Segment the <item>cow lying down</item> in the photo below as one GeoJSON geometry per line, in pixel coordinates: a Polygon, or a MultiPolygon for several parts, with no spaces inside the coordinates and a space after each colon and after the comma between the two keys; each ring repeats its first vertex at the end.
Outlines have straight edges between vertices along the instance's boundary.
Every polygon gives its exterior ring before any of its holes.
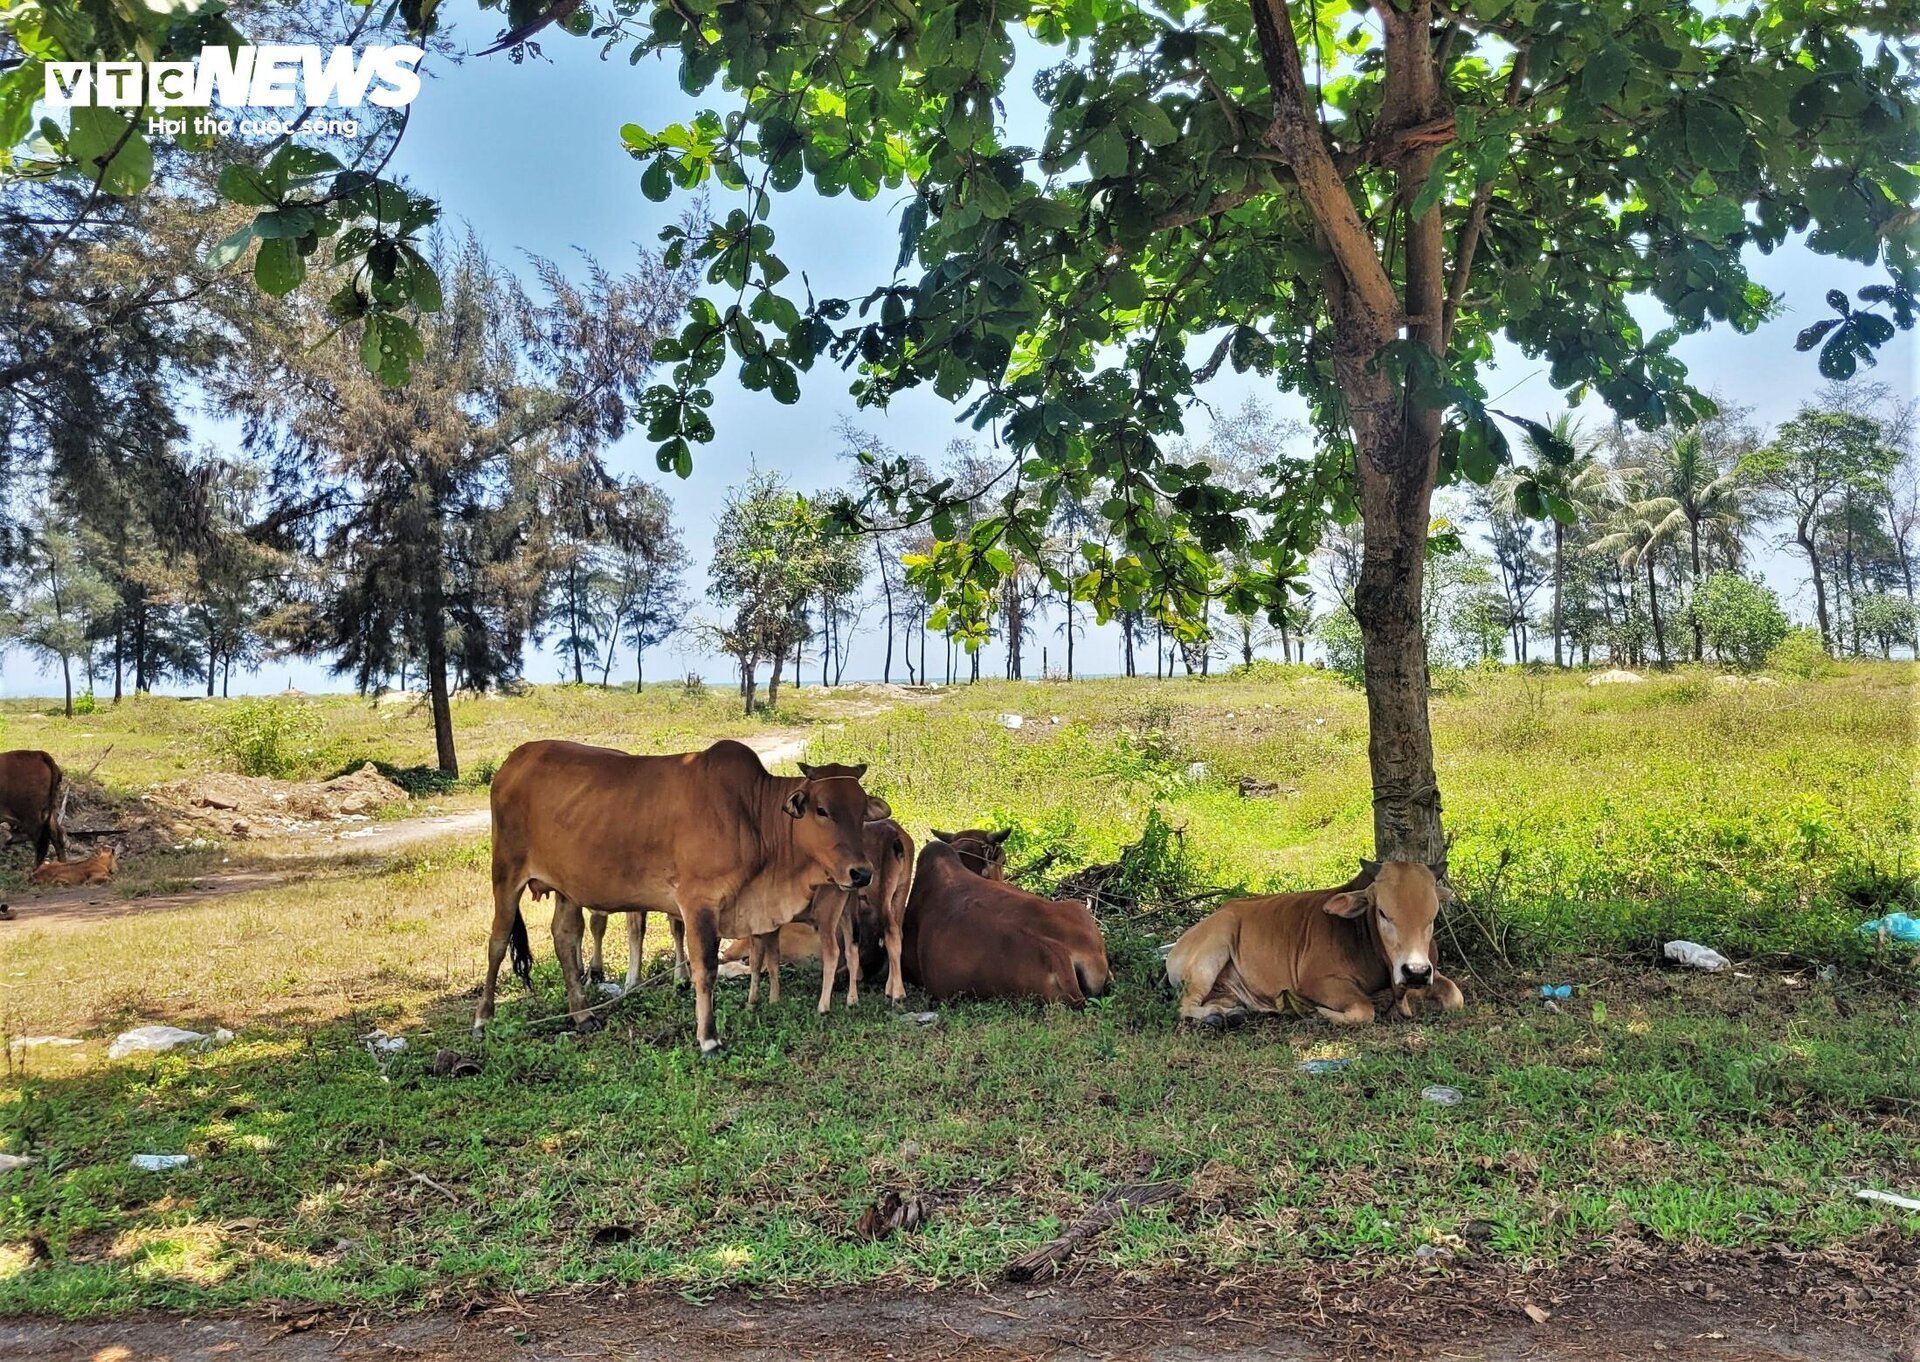
{"type": "Polygon", "coordinates": [[[1428,866],[1412,862],[1362,863],[1362,874],[1340,888],[1231,901],[1189,929],[1176,942],[1166,960],[1167,976],[1180,995],[1182,1016],[1213,1026],[1251,1012],[1317,1015],[1339,1024],[1364,1024],[1376,1019],[1374,996],[1392,991],[1398,1014],[1411,1017],[1414,996],[1430,997],[1448,1011],[1464,1006],[1460,988],[1433,967],[1433,929],[1439,907],[1453,895],[1428,866]]]}
{"type": "Polygon", "coordinates": [[[922,987],[933,999],[1035,997],[1081,1007],[1088,997],[1105,994],[1109,983],[1108,959],[1099,926],[1083,902],[1049,900],[983,874],[980,867],[998,868],[1004,835],[973,832],[931,842],[921,851],[907,907],[902,958],[908,981],[922,987]]]}
{"type": "Polygon", "coordinates": [[[38,886],[56,886],[75,887],[106,882],[118,869],[117,849],[107,845],[84,859],[70,862],[51,860],[43,862],[29,875],[29,883],[38,886]]]}

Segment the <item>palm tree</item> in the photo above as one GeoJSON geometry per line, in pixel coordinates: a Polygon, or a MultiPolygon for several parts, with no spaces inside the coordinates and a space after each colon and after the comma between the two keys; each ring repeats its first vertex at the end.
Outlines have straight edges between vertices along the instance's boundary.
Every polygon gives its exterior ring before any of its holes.
{"type": "MultiPolygon", "coordinates": [[[[1655,537],[1662,540],[1675,536],[1682,525],[1686,527],[1689,543],[1693,590],[1704,577],[1703,537],[1722,547],[1730,568],[1737,567],[1742,534],[1752,516],[1752,496],[1737,472],[1737,463],[1722,467],[1698,432],[1690,431],[1656,447],[1638,470],[1649,494],[1635,510],[1655,521],[1655,537]]],[[[1695,662],[1704,657],[1702,626],[1697,618],[1692,622],[1695,662]]]]}
{"type": "Polygon", "coordinates": [[[1644,568],[1648,594],[1648,605],[1660,666],[1668,664],[1658,600],[1655,564],[1659,549],[1673,542],[1685,520],[1668,513],[1667,498],[1659,496],[1640,470],[1619,467],[1613,471],[1623,479],[1621,499],[1613,510],[1611,531],[1594,542],[1592,548],[1617,554],[1621,566],[1630,573],[1644,568]]]}
{"type": "MultiPolygon", "coordinates": [[[[1577,518],[1596,518],[1604,508],[1614,472],[1596,457],[1597,442],[1587,437],[1571,413],[1564,413],[1544,433],[1530,428],[1525,441],[1533,456],[1533,469],[1508,473],[1494,486],[1493,495],[1509,514],[1519,514],[1514,504],[1515,490],[1526,480],[1536,484],[1544,500],[1556,499],[1572,508],[1577,518]]],[[[1558,517],[1551,517],[1553,556],[1552,629],[1555,667],[1563,666],[1563,616],[1562,597],[1566,526],[1558,517]]]]}

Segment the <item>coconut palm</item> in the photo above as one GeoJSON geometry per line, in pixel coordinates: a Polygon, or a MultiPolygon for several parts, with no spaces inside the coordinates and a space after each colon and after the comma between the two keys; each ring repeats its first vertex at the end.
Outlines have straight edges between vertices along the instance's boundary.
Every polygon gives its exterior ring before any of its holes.
{"type": "MultiPolygon", "coordinates": [[[[1684,524],[1689,545],[1693,586],[1704,580],[1703,539],[1721,549],[1730,569],[1737,568],[1742,534],[1753,515],[1753,495],[1738,474],[1738,462],[1718,460],[1698,431],[1690,431],[1655,446],[1637,470],[1649,494],[1637,510],[1656,522],[1659,539],[1675,537],[1684,524]]],[[[1695,661],[1701,660],[1704,654],[1701,624],[1696,618],[1693,623],[1695,661]]]]}
{"type": "MultiPolygon", "coordinates": [[[[1527,481],[1535,484],[1549,507],[1555,500],[1571,508],[1577,520],[1598,518],[1608,502],[1614,472],[1596,456],[1597,442],[1587,437],[1571,413],[1563,413],[1545,432],[1530,428],[1525,441],[1532,455],[1532,468],[1507,473],[1492,489],[1495,502],[1510,514],[1518,514],[1514,501],[1518,487],[1527,481]]],[[[1553,575],[1552,631],[1555,667],[1563,666],[1563,612],[1562,599],[1567,523],[1552,515],[1553,575]]]]}
{"type": "Polygon", "coordinates": [[[1610,531],[1590,545],[1595,550],[1613,553],[1627,572],[1645,571],[1650,619],[1654,631],[1657,656],[1662,667],[1668,664],[1655,572],[1658,550],[1675,542],[1684,519],[1669,514],[1665,498],[1659,495],[1642,470],[1618,467],[1613,472],[1620,480],[1621,497],[1611,510],[1610,531]]]}

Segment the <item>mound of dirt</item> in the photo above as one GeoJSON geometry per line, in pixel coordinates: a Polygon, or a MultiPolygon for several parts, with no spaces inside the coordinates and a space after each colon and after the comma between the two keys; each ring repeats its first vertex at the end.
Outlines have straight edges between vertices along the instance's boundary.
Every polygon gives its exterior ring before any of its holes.
{"type": "Polygon", "coordinates": [[[1633,684],[1642,683],[1645,678],[1629,670],[1615,668],[1598,673],[1589,678],[1585,684],[1592,686],[1611,684],[1633,684]]]}
{"type": "Polygon", "coordinates": [[[294,782],[224,773],[212,773],[157,785],[148,791],[147,800],[177,820],[239,838],[285,835],[319,824],[365,820],[388,806],[410,802],[407,793],[369,764],[326,782],[294,782]]]}

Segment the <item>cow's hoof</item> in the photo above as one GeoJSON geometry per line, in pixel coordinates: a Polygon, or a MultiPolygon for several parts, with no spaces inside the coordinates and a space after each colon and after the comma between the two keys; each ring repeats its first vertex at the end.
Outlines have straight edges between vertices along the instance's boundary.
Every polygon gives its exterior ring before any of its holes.
{"type": "Polygon", "coordinates": [[[605,981],[604,968],[588,967],[585,971],[585,977],[587,982],[592,985],[597,986],[605,981]]]}
{"type": "Polygon", "coordinates": [[[1229,1020],[1224,1014],[1214,1013],[1205,1016],[1199,1019],[1199,1026],[1206,1031],[1218,1033],[1228,1031],[1230,1024],[1229,1020]]]}
{"type": "Polygon", "coordinates": [[[479,1041],[484,1039],[485,1027],[485,1023],[481,1021],[475,1021],[471,1028],[471,1033],[474,1040],[479,1041]]]}
{"type": "Polygon", "coordinates": [[[723,1043],[717,1039],[701,1040],[698,1047],[703,1058],[717,1056],[723,1050],[723,1043]]]}
{"type": "Polygon", "coordinates": [[[605,1028],[605,1020],[596,1014],[589,1014],[575,1022],[574,1029],[576,1033],[583,1036],[596,1034],[605,1028]]]}

